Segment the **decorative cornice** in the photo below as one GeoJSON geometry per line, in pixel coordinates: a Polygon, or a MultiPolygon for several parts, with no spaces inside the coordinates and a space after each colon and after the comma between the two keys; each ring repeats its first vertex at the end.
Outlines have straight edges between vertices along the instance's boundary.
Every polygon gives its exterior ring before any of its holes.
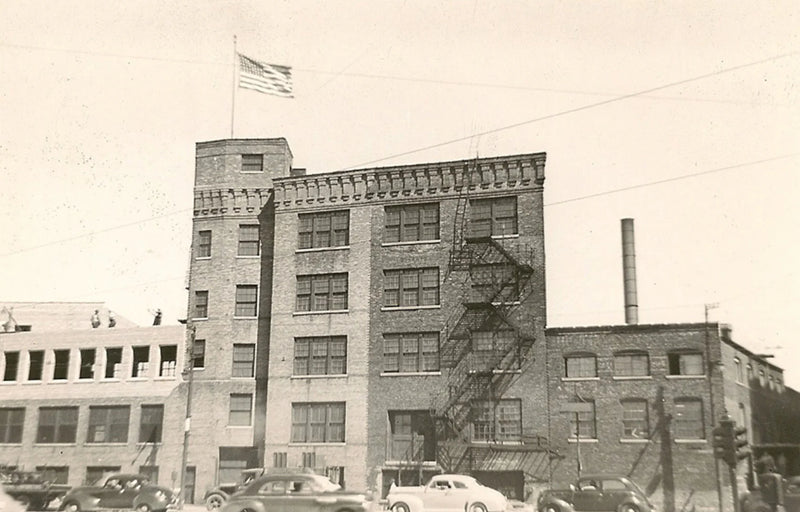
{"type": "Polygon", "coordinates": [[[228,214],[259,214],[263,208],[272,196],[272,189],[264,188],[249,189],[245,188],[215,188],[213,189],[195,189],[194,196],[194,216],[212,216],[228,214]]]}
{"type": "Polygon", "coordinates": [[[279,178],[273,180],[276,210],[285,210],[317,205],[337,205],[394,200],[405,197],[414,198],[436,197],[523,188],[542,191],[544,180],[545,152],[525,155],[369,169],[279,178]]]}

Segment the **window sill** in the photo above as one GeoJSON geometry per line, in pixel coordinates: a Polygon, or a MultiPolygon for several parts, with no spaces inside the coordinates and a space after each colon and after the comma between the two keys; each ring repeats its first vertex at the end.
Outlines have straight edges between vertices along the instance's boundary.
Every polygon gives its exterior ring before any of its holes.
{"type": "Polygon", "coordinates": [[[395,242],[385,242],[381,243],[381,247],[387,247],[408,246],[437,244],[441,243],[441,239],[433,239],[431,240],[403,241],[395,242]]]}
{"type": "Polygon", "coordinates": [[[251,429],[254,427],[251,425],[226,425],[226,428],[231,429],[240,429],[242,430],[247,429],[251,429]]]}
{"type": "Polygon", "coordinates": [[[428,372],[381,372],[379,377],[408,377],[431,376],[440,376],[442,375],[441,371],[432,371],[428,372]]]}
{"type": "Polygon", "coordinates": [[[195,257],[195,260],[198,261],[207,260],[211,260],[211,256],[203,256],[201,257],[195,257]]]}
{"type": "Polygon", "coordinates": [[[428,310],[441,309],[441,305],[424,305],[420,306],[382,306],[380,311],[401,311],[424,310],[428,310]]]}
{"type": "Polygon", "coordinates": [[[250,171],[240,170],[240,173],[243,174],[263,174],[264,172],[263,170],[257,171],[250,171]]]}
{"type": "Polygon", "coordinates": [[[97,382],[96,381],[94,378],[82,378],[84,379],[79,379],[73,382],[75,384],[85,384],[97,382]]]}
{"type": "Polygon", "coordinates": [[[499,239],[510,239],[519,238],[519,233],[514,233],[516,234],[500,235],[492,235],[491,238],[496,240],[499,239]]]}
{"type": "Polygon", "coordinates": [[[562,377],[561,380],[563,382],[570,382],[591,381],[598,381],[601,379],[598,377],[562,377]]]}
{"type": "Polygon", "coordinates": [[[673,441],[677,444],[707,444],[707,441],[704,439],[676,439],[673,441]]]}
{"type": "Polygon", "coordinates": [[[233,316],[232,318],[235,320],[257,320],[258,318],[257,314],[256,316],[233,316]]]}
{"type": "Polygon", "coordinates": [[[90,442],[86,441],[85,446],[89,447],[96,446],[127,446],[127,441],[113,442],[90,442]]]}
{"type": "Polygon", "coordinates": [[[155,379],[153,380],[160,381],[169,381],[174,380],[178,377],[176,376],[158,376],[153,378],[155,379]]]}
{"type": "Polygon", "coordinates": [[[622,444],[646,444],[652,442],[648,439],[647,439],[625,438],[622,438],[618,441],[622,444]]]}
{"type": "Polygon", "coordinates": [[[129,382],[143,382],[149,380],[149,377],[135,376],[133,376],[128,379],[129,382]]]}
{"type": "Polygon", "coordinates": [[[55,385],[59,385],[68,384],[69,382],[69,380],[65,379],[59,379],[57,380],[52,380],[45,382],[49,385],[53,384],[55,385]]]}
{"type": "Polygon", "coordinates": [[[349,376],[346,374],[326,374],[324,375],[292,375],[289,379],[296,380],[301,380],[328,379],[332,378],[336,379],[345,378],[349,376]]]}
{"type": "Polygon", "coordinates": [[[568,437],[568,442],[573,444],[578,443],[587,443],[591,444],[593,443],[597,443],[600,441],[596,438],[580,438],[580,440],[574,437],[570,437],[569,439],[568,437]]]}
{"type": "Polygon", "coordinates": [[[702,374],[698,374],[700,375],[665,375],[666,379],[671,380],[677,380],[698,379],[705,379],[706,376],[702,374]]]}
{"type": "Polygon", "coordinates": [[[207,321],[208,319],[208,317],[194,317],[190,319],[193,322],[203,321],[207,321]]]}
{"type": "Polygon", "coordinates": [[[237,254],[235,258],[238,259],[258,259],[262,256],[260,254],[256,255],[239,255],[237,254]]]}
{"type": "Polygon", "coordinates": [[[331,251],[344,250],[350,250],[349,244],[344,246],[325,247],[311,248],[299,248],[294,251],[298,254],[305,253],[310,253],[331,251]]]}
{"type": "Polygon", "coordinates": [[[163,442],[161,440],[153,442],[147,441],[142,441],[140,440],[135,444],[139,447],[145,447],[149,445],[151,446],[155,445],[156,446],[161,446],[163,442]]]}
{"type": "Polygon", "coordinates": [[[240,381],[254,380],[255,377],[253,376],[244,377],[242,376],[231,376],[231,380],[240,381]]]}
{"type": "Polygon", "coordinates": [[[646,375],[648,376],[614,376],[612,380],[623,381],[647,380],[652,380],[652,376],[650,375],[646,375]]]}
{"type": "Polygon", "coordinates": [[[0,446],[22,446],[22,444],[21,442],[17,443],[13,442],[0,442],[0,446]]]}
{"type": "Polygon", "coordinates": [[[20,383],[19,381],[2,381],[1,383],[0,381],[0,386],[5,385],[16,385],[20,383]]]}
{"type": "Polygon", "coordinates": [[[117,383],[122,382],[122,379],[118,378],[105,378],[100,380],[101,383],[117,383]]]}
{"type": "Polygon", "coordinates": [[[61,442],[63,443],[54,442],[50,443],[46,442],[34,442],[34,446],[71,446],[78,447],[77,442],[61,442]]]}
{"type": "Polygon", "coordinates": [[[24,385],[40,385],[44,383],[42,380],[28,380],[21,383],[24,385]]]}
{"type": "Polygon", "coordinates": [[[345,314],[349,313],[349,309],[342,310],[335,310],[313,311],[297,311],[293,312],[293,316],[304,316],[313,315],[336,314],[345,314]]]}
{"type": "Polygon", "coordinates": [[[291,447],[314,446],[339,446],[343,447],[346,446],[346,442],[291,442],[287,445],[291,447]]]}

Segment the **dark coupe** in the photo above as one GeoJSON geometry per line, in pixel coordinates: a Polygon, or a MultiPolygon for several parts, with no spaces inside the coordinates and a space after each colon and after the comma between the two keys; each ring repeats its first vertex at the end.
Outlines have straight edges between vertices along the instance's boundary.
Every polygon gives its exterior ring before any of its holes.
{"type": "Polygon", "coordinates": [[[102,486],[87,486],[74,488],[63,497],[59,511],[70,512],[92,511],[112,509],[123,510],[129,510],[133,509],[139,512],[161,512],[177,506],[177,498],[170,489],[150,484],[149,479],[145,476],[137,474],[115,474],[108,477],[102,486]]]}
{"type": "Polygon", "coordinates": [[[574,484],[570,485],[568,489],[543,491],[537,502],[538,512],[653,512],[654,508],[638,485],[626,477],[618,475],[584,475],[574,484]]]}

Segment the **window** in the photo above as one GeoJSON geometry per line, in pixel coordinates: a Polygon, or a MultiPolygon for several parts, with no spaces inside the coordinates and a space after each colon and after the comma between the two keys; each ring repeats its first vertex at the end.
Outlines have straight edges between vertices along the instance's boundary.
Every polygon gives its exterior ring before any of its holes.
{"type": "Polygon", "coordinates": [[[8,408],[4,407],[0,409],[0,444],[7,443],[14,444],[18,444],[22,442],[22,437],[24,422],[25,408],[8,408]]]}
{"type": "Polygon", "coordinates": [[[234,344],[233,348],[232,377],[254,377],[255,344],[234,344]]]}
{"type": "Polygon", "coordinates": [[[739,426],[747,427],[746,414],[746,409],[744,403],[738,403],[738,415],[736,421],[739,426]]]}
{"type": "Polygon", "coordinates": [[[519,279],[515,266],[510,264],[494,263],[496,264],[481,264],[471,265],[470,274],[472,281],[472,295],[471,300],[475,302],[515,302],[520,300],[519,279]]]}
{"type": "Polygon", "coordinates": [[[79,379],[94,379],[94,368],[96,356],[96,349],[92,348],[90,349],[80,349],[79,353],[80,357],[79,379]]]}
{"type": "Polygon", "coordinates": [[[346,375],[347,357],[347,336],[331,336],[329,337],[307,337],[295,338],[294,351],[294,375],[300,376],[313,375],[346,375]]]}
{"type": "Polygon", "coordinates": [[[669,375],[704,375],[703,362],[703,357],[701,353],[697,352],[678,352],[668,354],[669,370],[669,375]]]}
{"type": "Polygon", "coordinates": [[[751,364],[747,364],[746,370],[747,374],[747,378],[748,384],[752,381],[754,377],[753,368],[751,364]]]}
{"type": "Polygon", "coordinates": [[[132,364],[132,369],[131,376],[135,378],[140,377],[146,377],[149,366],[149,358],[150,346],[137,346],[132,348],[133,355],[132,364]]]}
{"type": "Polygon", "coordinates": [[[306,249],[348,246],[349,242],[349,210],[303,214],[298,214],[298,249],[306,249]]]}
{"type": "Polygon", "coordinates": [[[389,373],[439,372],[440,368],[439,347],[439,332],[421,332],[419,333],[387,333],[383,335],[384,341],[384,366],[383,371],[389,373]]]}
{"type": "Polygon", "coordinates": [[[140,464],[138,474],[142,475],[149,480],[150,483],[155,485],[158,481],[159,470],[159,466],[141,465],[140,464]]]}
{"type": "Polygon", "coordinates": [[[259,225],[239,225],[238,256],[258,256],[260,253],[260,244],[259,225]]]}
{"type": "Polygon", "coordinates": [[[252,423],[252,394],[230,394],[230,401],[228,426],[250,426],[252,423]]]}
{"type": "Polygon", "coordinates": [[[565,357],[565,372],[566,378],[592,378],[597,377],[597,373],[596,356],[592,354],[576,354],[565,357]]]}
{"type": "Polygon", "coordinates": [[[436,461],[435,424],[429,411],[388,411],[391,434],[389,442],[389,455],[391,461],[436,461]]]}
{"type": "Polygon", "coordinates": [[[235,308],[234,317],[255,317],[257,312],[257,305],[258,289],[257,285],[236,285],[235,308]]]}
{"type": "Polygon", "coordinates": [[[620,377],[634,377],[647,376],[650,374],[649,367],[649,357],[647,353],[630,351],[628,352],[620,352],[614,355],[614,375],[620,377]]]}
{"type": "Polygon", "coordinates": [[[192,364],[194,369],[199,369],[204,368],[205,354],[205,349],[206,341],[202,339],[195,339],[193,343],[192,358],[192,364]]]}
{"type": "Polygon", "coordinates": [[[41,407],[39,410],[39,420],[36,443],[75,443],[76,439],[78,415],[78,407],[41,407]]]}
{"type": "Polygon", "coordinates": [[[518,233],[517,222],[517,210],[516,197],[504,197],[502,198],[482,199],[470,201],[470,234],[474,237],[481,237],[510,235],[518,233]]]}
{"type": "Polygon", "coordinates": [[[396,206],[386,206],[385,211],[385,224],[384,243],[434,240],[438,240],[440,236],[439,231],[439,203],[428,203],[426,204],[419,204],[396,206]]]}
{"type": "Polygon", "coordinates": [[[263,154],[242,154],[242,169],[241,167],[242,172],[263,172],[263,154]]]}
{"type": "Polygon", "coordinates": [[[198,237],[197,258],[210,258],[211,256],[212,232],[209,230],[203,230],[198,232],[198,237]]]}
{"type": "Polygon", "coordinates": [[[218,482],[240,482],[242,477],[241,471],[247,468],[255,467],[259,465],[256,453],[253,453],[255,449],[248,447],[227,447],[221,446],[219,449],[219,459],[218,482]]]}
{"type": "Polygon", "coordinates": [[[287,452],[273,452],[273,467],[278,468],[287,468],[287,452]]]}
{"type": "Polygon", "coordinates": [[[674,432],[676,439],[704,439],[703,409],[701,400],[696,398],[680,398],[675,400],[674,432]]]}
{"type": "Polygon", "coordinates": [[[29,364],[28,381],[38,381],[42,380],[42,376],[44,359],[44,351],[38,350],[34,351],[29,351],[29,364]]]}
{"type": "Polygon", "coordinates": [[[297,311],[301,312],[312,311],[323,311],[346,310],[348,306],[348,273],[338,273],[336,274],[325,274],[297,276],[297,311]]]}
{"type": "Polygon", "coordinates": [[[162,439],[162,435],[164,408],[164,405],[142,405],[140,422],[139,439],[139,443],[159,443],[162,439]]]}
{"type": "Polygon", "coordinates": [[[473,420],[473,440],[481,442],[492,441],[519,441],[521,437],[521,399],[502,399],[494,401],[482,401],[474,402],[472,406],[473,420]]]}
{"type": "Polygon", "coordinates": [[[570,437],[573,439],[581,438],[580,439],[588,438],[592,439],[596,438],[595,406],[594,401],[586,401],[582,402],[573,402],[576,404],[581,404],[587,409],[574,413],[567,413],[570,424],[570,437]]]}
{"type": "Polygon", "coordinates": [[[209,293],[206,289],[202,291],[195,291],[195,301],[194,318],[208,318],[208,311],[209,293]]]}
{"type": "Polygon", "coordinates": [[[106,364],[104,377],[108,379],[117,379],[121,377],[121,370],[122,348],[115,347],[106,348],[106,364]]]}
{"type": "Polygon", "coordinates": [[[54,359],[53,380],[67,380],[68,376],[70,352],[67,348],[62,350],[54,350],[54,359]]]}
{"type": "Polygon", "coordinates": [[[86,469],[86,478],[83,484],[90,485],[96,484],[98,486],[103,485],[106,478],[112,474],[119,473],[121,468],[118,466],[88,466],[86,469]]]}
{"type": "Polygon", "coordinates": [[[46,481],[51,483],[64,485],[68,484],[69,478],[69,466],[36,466],[36,471],[42,473],[42,478],[46,481]]]}
{"type": "Polygon", "coordinates": [[[408,307],[434,305],[439,305],[439,268],[431,268],[390,270],[384,270],[384,307],[408,307]]]}
{"type": "Polygon", "coordinates": [[[176,376],[177,360],[177,345],[163,345],[159,347],[160,357],[160,361],[159,376],[164,377],[172,377],[176,376]]]}
{"type": "Polygon", "coordinates": [[[646,400],[640,399],[625,399],[621,401],[623,416],[622,415],[623,438],[628,439],[645,439],[649,438],[649,425],[648,404],[646,400]]]}
{"type": "Polygon", "coordinates": [[[743,382],[744,378],[743,368],[741,360],[737,357],[735,359],[734,357],[735,372],[736,382],[741,383],[743,382]]]}
{"type": "Polygon", "coordinates": [[[508,329],[500,329],[493,331],[471,331],[472,357],[471,369],[475,371],[490,371],[496,369],[506,370],[511,369],[515,370],[520,368],[515,331],[508,329]]]}
{"type": "Polygon", "coordinates": [[[127,442],[130,411],[130,406],[90,406],[89,425],[87,435],[87,443],[122,443],[127,442]]]}
{"type": "Polygon", "coordinates": [[[344,442],[345,438],[345,402],[335,402],[331,403],[292,403],[292,425],[291,442],[331,443],[344,442]]]}
{"type": "Polygon", "coordinates": [[[3,377],[3,381],[8,382],[15,381],[17,380],[19,363],[19,351],[8,351],[4,353],[5,359],[5,367],[3,377]]]}

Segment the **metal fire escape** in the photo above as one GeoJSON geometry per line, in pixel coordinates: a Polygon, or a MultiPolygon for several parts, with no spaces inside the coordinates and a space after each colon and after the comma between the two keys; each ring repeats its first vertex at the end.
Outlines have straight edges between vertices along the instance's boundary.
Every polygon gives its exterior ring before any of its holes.
{"type": "MultiPolygon", "coordinates": [[[[472,442],[471,426],[476,418],[476,403],[496,403],[518,375],[534,343],[533,329],[521,322],[523,306],[534,288],[533,248],[519,242],[518,238],[498,240],[489,236],[473,236],[468,230],[469,185],[464,184],[456,208],[452,247],[445,279],[461,287],[464,294],[445,322],[440,350],[441,368],[450,370],[446,395],[432,412],[436,423],[437,461],[446,472],[470,472],[484,455],[486,446],[497,440],[495,428],[490,429],[488,443],[478,444],[472,442]]],[[[471,174],[467,168],[467,180],[471,174]]]]}

